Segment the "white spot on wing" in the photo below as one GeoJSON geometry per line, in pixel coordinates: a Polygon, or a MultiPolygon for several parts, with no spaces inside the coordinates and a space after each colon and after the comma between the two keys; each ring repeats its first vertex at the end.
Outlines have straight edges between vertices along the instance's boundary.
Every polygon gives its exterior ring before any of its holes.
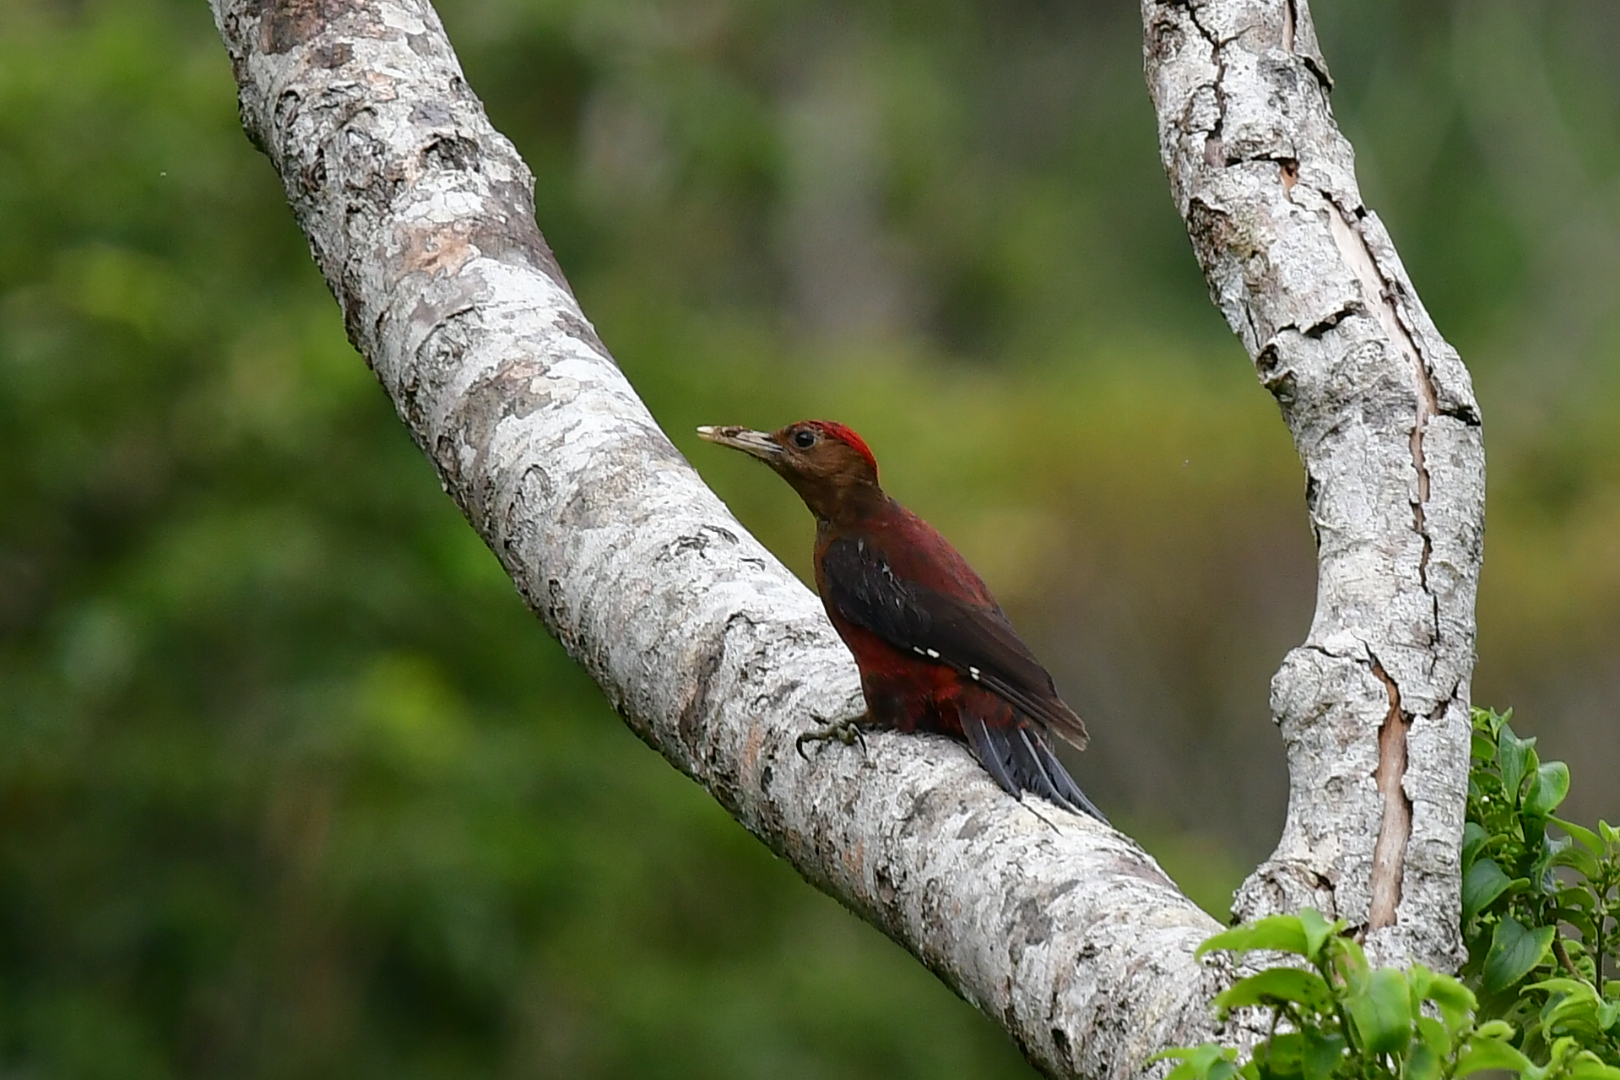
{"type": "Polygon", "coordinates": [[[940,657],[940,653],[934,649],[930,648],[926,650],[926,655],[937,660],[940,657]]]}

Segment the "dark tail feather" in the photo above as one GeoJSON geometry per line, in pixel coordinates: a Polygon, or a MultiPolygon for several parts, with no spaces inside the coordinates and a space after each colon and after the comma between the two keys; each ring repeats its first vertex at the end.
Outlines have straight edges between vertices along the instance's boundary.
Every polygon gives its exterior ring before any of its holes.
{"type": "Polygon", "coordinates": [[[988,772],[1004,790],[1016,797],[1027,791],[1045,798],[1060,806],[1087,814],[1106,824],[1107,819],[1081,790],[1052,751],[1048,740],[1037,729],[1014,722],[992,725],[979,716],[962,715],[962,722],[970,747],[988,772]]]}

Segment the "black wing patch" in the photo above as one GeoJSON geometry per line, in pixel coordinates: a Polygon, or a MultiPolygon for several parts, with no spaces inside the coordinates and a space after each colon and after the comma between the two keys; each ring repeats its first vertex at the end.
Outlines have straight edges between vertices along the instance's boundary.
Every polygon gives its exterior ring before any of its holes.
{"type": "Polygon", "coordinates": [[[883,558],[859,540],[839,539],[829,544],[823,556],[825,598],[844,616],[897,648],[950,667],[976,681],[1071,744],[1082,749],[1089,740],[1082,720],[1058,697],[1050,675],[1025,646],[999,609],[972,606],[938,591],[898,579],[883,558]]]}

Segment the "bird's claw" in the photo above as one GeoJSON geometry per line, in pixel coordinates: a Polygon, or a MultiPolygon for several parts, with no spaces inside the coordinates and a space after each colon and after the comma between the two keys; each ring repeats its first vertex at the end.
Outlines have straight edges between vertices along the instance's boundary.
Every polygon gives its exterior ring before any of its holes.
{"type": "Polygon", "coordinates": [[[805,743],[835,741],[847,746],[859,744],[864,755],[867,749],[862,726],[867,717],[864,713],[860,717],[847,718],[829,723],[813,731],[799,735],[795,741],[795,749],[801,757],[808,761],[808,756],[805,752],[805,743]]]}

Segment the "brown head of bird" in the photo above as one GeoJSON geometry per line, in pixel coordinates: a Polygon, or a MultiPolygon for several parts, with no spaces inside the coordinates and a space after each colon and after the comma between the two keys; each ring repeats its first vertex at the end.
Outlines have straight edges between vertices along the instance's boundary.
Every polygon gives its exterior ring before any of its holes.
{"type": "Polygon", "coordinates": [[[876,460],[866,443],[848,427],[831,421],[809,420],[790,424],[770,433],[733,426],[708,426],[697,428],[701,439],[742,451],[767,463],[789,483],[819,520],[830,522],[851,522],[881,510],[888,500],[879,486],[876,460]]]}

